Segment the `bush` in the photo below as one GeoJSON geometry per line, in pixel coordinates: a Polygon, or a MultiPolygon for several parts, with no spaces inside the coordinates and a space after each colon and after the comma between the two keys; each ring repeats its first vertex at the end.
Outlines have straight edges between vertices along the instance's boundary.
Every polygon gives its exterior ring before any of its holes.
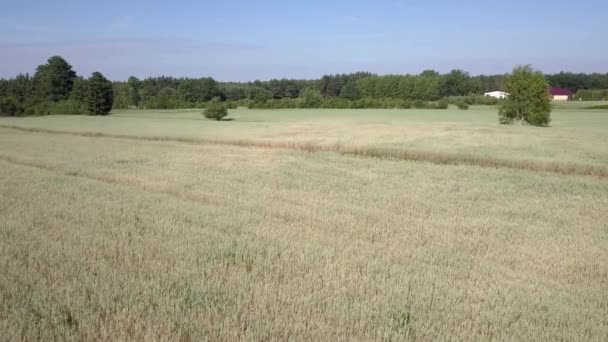
{"type": "Polygon", "coordinates": [[[398,108],[403,109],[410,109],[412,105],[411,104],[408,100],[404,100],[399,103],[398,108]]]}
{"type": "Polygon", "coordinates": [[[209,119],[220,120],[229,114],[228,113],[226,106],[218,100],[214,100],[210,102],[209,103],[203,113],[204,116],[209,119]]]}
{"type": "Polygon", "coordinates": [[[237,109],[238,107],[238,105],[236,101],[226,101],[225,105],[227,109],[237,109]]]}
{"type": "Polygon", "coordinates": [[[468,96],[450,96],[448,99],[450,104],[458,105],[459,102],[464,102],[470,105],[496,105],[501,101],[498,99],[493,97],[481,95],[470,95],[468,96]]]}
{"type": "Polygon", "coordinates": [[[322,100],[320,105],[319,108],[340,109],[347,109],[351,107],[351,102],[348,100],[344,98],[339,98],[334,97],[330,98],[327,98],[322,100]]]}
{"type": "Polygon", "coordinates": [[[449,103],[447,99],[443,98],[436,102],[434,108],[439,109],[447,109],[449,105],[449,103]]]}
{"type": "Polygon", "coordinates": [[[49,110],[51,114],[61,114],[76,115],[87,114],[88,112],[85,104],[79,101],[73,100],[66,100],[53,103],[49,104],[49,110]]]}
{"type": "Polygon", "coordinates": [[[415,100],[414,100],[412,104],[414,108],[419,109],[423,109],[427,107],[427,105],[423,100],[417,99],[415,100]]]}
{"type": "Polygon", "coordinates": [[[26,107],[25,111],[25,115],[32,116],[41,116],[48,115],[52,114],[50,109],[52,105],[52,102],[48,102],[44,101],[46,102],[42,102],[35,104],[31,104],[27,106],[26,107]]]}
{"type": "Polygon", "coordinates": [[[456,102],[456,106],[461,110],[468,110],[469,108],[469,103],[468,103],[463,100],[456,102]]]}
{"type": "Polygon", "coordinates": [[[250,101],[246,102],[246,103],[250,109],[282,109],[287,108],[291,109],[296,108],[311,108],[306,106],[303,99],[299,98],[294,99],[286,98],[281,99],[275,99],[262,102],[254,101],[250,101]]]}

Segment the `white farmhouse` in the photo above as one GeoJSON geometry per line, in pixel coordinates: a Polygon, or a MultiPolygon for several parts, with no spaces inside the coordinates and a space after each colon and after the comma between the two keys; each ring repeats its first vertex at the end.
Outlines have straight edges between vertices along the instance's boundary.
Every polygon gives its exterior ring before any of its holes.
{"type": "Polygon", "coordinates": [[[487,96],[500,99],[501,99],[505,98],[511,94],[501,91],[491,91],[493,92],[488,92],[483,95],[487,96]]]}

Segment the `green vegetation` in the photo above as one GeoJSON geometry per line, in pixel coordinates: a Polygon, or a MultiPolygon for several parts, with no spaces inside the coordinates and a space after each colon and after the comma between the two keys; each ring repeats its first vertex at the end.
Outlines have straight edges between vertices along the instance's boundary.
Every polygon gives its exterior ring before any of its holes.
{"type": "Polygon", "coordinates": [[[606,286],[608,250],[608,147],[604,143],[608,117],[605,112],[576,109],[555,109],[551,130],[538,130],[522,125],[497,126],[495,107],[472,106],[469,110],[319,110],[232,110],[233,124],[227,125],[200,117],[200,110],[122,110],[102,119],[92,116],[0,117],[0,266],[0,335],[7,340],[290,340],[506,340],[516,338],[535,340],[601,340],[608,334],[606,286]]]}
{"type": "Polygon", "coordinates": [[[469,109],[469,105],[466,101],[462,100],[456,102],[456,106],[461,110],[467,110],[469,109]]]}
{"type": "MultiPolygon", "coordinates": [[[[552,117],[545,76],[529,67],[519,67],[509,76],[472,76],[458,69],[443,75],[429,69],[418,75],[329,74],[318,80],[276,80],[221,84],[210,78],[186,79],[163,77],[112,83],[97,71],[87,79],[78,76],[62,57],[52,57],[31,76],[23,74],[0,85],[0,134],[0,335],[6,340],[427,340],[603,340],[608,334],[607,268],[608,250],[608,147],[605,143],[608,117],[605,112],[584,110],[591,104],[578,101],[556,104],[552,117]],[[479,94],[484,89],[506,89],[512,95],[502,102],[479,94]],[[525,125],[496,125],[496,105],[500,105],[500,122],[553,126],[540,131],[525,125]],[[67,114],[107,114],[113,109],[112,117],[76,116],[67,114]],[[230,109],[232,124],[221,124],[230,109]]],[[[562,84],[586,78],[561,73],[557,79],[562,84]]],[[[594,74],[592,85],[601,85],[602,78],[594,74]]],[[[607,108],[598,101],[592,108],[607,108]]]]}
{"type": "Polygon", "coordinates": [[[108,80],[99,72],[94,72],[88,81],[87,90],[88,90],[86,100],[89,113],[99,115],[103,115],[107,114],[111,111],[113,103],[113,92],[112,83],[108,80]]]}
{"type": "Polygon", "coordinates": [[[87,116],[60,116],[24,118],[3,118],[0,125],[16,126],[28,129],[76,132],[139,137],[162,140],[172,138],[176,141],[208,142],[227,141],[237,144],[246,143],[280,146],[318,147],[322,149],[334,149],[350,147],[366,150],[377,150],[389,154],[402,149],[427,154],[440,153],[475,159],[501,159],[517,163],[560,164],[559,168],[578,167],[583,170],[592,167],[602,167],[608,164],[608,145],[604,144],[608,119],[606,112],[585,110],[581,108],[557,109],[552,113],[552,129],[532,132],[529,127],[517,125],[502,126],[496,124],[496,107],[472,106],[468,111],[462,111],[452,107],[446,110],[430,109],[419,110],[377,109],[350,110],[336,109],[300,109],[250,110],[242,108],[230,110],[231,124],[227,125],[204,119],[200,110],[115,110],[112,116],[102,120],[87,116]]]}
{"type": "Polygon", "coordinates": [[[580,73],[576,74],[567,72],[559,72],[561,73],[545,75],[551,86],[569,89],[575,93],[580,90],[591,89],[608,89],[608,73],[603,74],[597,73],[592,73],[588,74],[580,73]]]}
{"type": "Polygon", "coordinates": [[[507,78],[506,89],[510,94],[502,104],[499,113],[499,122],[502,124],[510,124],[516,121],[520,121],[537,126],[544,126],[548,125],[550,121],[551,105],[550,98],[547,90],[549,86],[541,72],[535,71],[529,66],[521,66],[514,69],[512,74],[507,78]]]}
{"type": "Polygon", "coordinates": [[[221,103],[219,99],[215,100],[210,102],[206,109],[204,110],[203,114],[206,118],[211,119],[217,120],[218,121],[222,119],[229,114],[228,113],[226,106],[222,103],[221,103]]]}
{"type": "Polygon", "coordinates": [[[32,80],[34,85],[35,97],[40,101],[44,101],[55,102],[68,99],[72,90],[73,83],[76,79],[76,72],[72,70],[72,66],[65,61],[62,57],[54,56],[48,59],[47,63],[37,67],[36,72],[32,80]]]}
{"type": "Polygon", "coordinates": [[[0,114],[14,116],[33,116],[53,114],[107,114],[112,109],[113,101],[113,84],[100,73],[94,73],[88,80],[78,76],[69,63],[59,56],[53,56],[44,64],[37,67],[34,76],[20,75],[10,80],[0,80],[0,114]]]}
{"type": "Polygon", "coordinates": [[[9,116],[18,116],[23,113],[23,109],[21,105],[17,99],[13,96],[8,96],[0,98],[0,115],[9,116]]]}
{"type": "Polygon", "coordinates": [[[321,103],[322,99],[320,92],[317,89],[313,88],[307,88],[303,91],[302,96],[302,107],[307,108],[318,108],[321,103]]]}
{"type": "Polygon", "coordinates": [[[608,109],[608,104],[604,104],[606,105],[597,105],[585,107],[585,109],[608,109]]]}
{"type": "Polygon", "coordinates": [[[595,89],[588,90],[584,89],[580,89],[582,90],[577,91],[573,97],[574,100],[581,101],[607,101],[608,99],[608,89],[599,90],[595,89]]]}
{"type": "MultiPolygon", "coordinates": [[[[113,82],[113,109],[168,109],[205,108],[211,99],[218,97],[230,107],[244,107],[260,109],[305,108],[367,109],[408,108],[443,108],[446,100],[455,106],[460,99],[471,105],[500,105],[500,100],[483,96],[483,92],[506,89],[506,75],[484,75],[472,76],[461,70],[453,70],[445,75],[432,70],[426,70],[417,75],[377,75],[366,72],[326,75],[317,80],[278,79],[243,83],[233,82],[218,82],[209,77],[195,79],[167,77],[153,77],[142,80],[132,76],[125,82],[113,82]],[[320,96],[312,93],[307,89],[315,89],[320,96]]],[[[68,107],[71,114],[89,114],[77,108],[88,108],[71,103],[54,106],[57,102],[71,100],[86,104],[86,80],[76,75],[70,64],[61,57],[50,57],[47,63],[38,67],[35,76],[19,75],[13,79],[0,81],[0,99],[7,97],[15,98],[21,104],[18,113],[11,115],[30,115],[57,114],[54,109],[68,107]]],[[[546,76],[550,85],[564,87],[578,92],[575,98],[586,100],[601,100],[607,97],[605,91],[588,89],[608,89],[608,74],[577,74],[561,73],[546,76]]]]}

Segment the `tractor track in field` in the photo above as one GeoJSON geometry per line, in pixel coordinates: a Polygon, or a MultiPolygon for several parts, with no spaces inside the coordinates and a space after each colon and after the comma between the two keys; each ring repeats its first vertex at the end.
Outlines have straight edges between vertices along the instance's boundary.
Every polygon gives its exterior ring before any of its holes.
{"type": "Polygon", "coordinates": [[[608,167],[570,163],[564,163],[548,161],[520,160],[481,157],[463,154],[428,151],[412,150],[400,148],[376,147],[362,147],[337,144],[324,145],[306,142],[286,142],[218,139],[196,138],[187,138],[167,136],[141,136],[95,132],[80,132],[61,130],[55,130],[39,128],[30,128],[12,125],[0,125],[0,128],[10,129],[27,132],[65,135],[96,138],[106,138],[141,141],[182,143],[196,145],[220,145],[249,148],[277,149],[282,150],[291,150],[311,153],[318,152],[330,152],[342,155],[391,160],[398,160],[422,162],[426,162],[438,165],[465,165],[499,169],[503,168],[528,171],[553,173],[565,175],[592,176],[602,178],[608,178],[608,167]]]}

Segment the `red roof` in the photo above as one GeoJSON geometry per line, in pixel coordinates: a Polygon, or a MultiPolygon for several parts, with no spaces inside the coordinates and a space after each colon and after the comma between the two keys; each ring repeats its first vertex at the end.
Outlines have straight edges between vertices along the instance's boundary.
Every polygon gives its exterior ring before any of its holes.
{"type": "Polygon", "coordinates": [[[553,87],[549,89],[549,93],[554,96],[569,96],[573,94],[569,89],[553,87]]]}

